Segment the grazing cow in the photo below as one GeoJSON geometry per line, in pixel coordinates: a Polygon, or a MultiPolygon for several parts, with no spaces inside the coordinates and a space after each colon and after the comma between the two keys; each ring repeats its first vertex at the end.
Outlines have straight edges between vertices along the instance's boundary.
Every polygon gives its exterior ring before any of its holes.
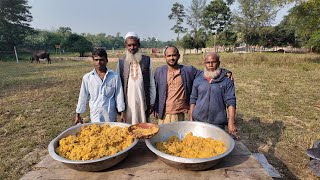
{"type": "Polygon", "coordinates": [[[49,65],[50,64],[51,64],[50,54],[47,52],[38,52],[40,53],[35,53],[33,54],[31,59],[31,63],[33,63],[33,60],[36,60],[38,64],[39,62],[40,64],[40,60],[38,59],[47,59],[49,65]]]}

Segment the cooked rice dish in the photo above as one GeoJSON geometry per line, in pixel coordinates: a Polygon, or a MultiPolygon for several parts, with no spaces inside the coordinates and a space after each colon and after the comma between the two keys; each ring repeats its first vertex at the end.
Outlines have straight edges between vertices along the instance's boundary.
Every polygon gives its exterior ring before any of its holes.
{"type": "Polygon", "coordinates": [[[87,126],[83,126],[80,131],[76,136],[72,135],[65,138],[63,138],[59,141],[59,145],[56,149],[56,153],[65,158],[72,160],[91,160],[100,158],[106,156],[110,156],[115,154],[127,148],[134,142],[134,138],[128,133],[128,128],[122,128],[117,126],[111,127],[108,125],[100,125],[95,124],[87,126]]]}
{"type": "Polygon", "coordinates": [[[211,138],[205,138],[194,136],[193,136],[192,132],[190,132],[183,138],[181,142],[178,137],[174,136],[171,136],[167,141],[163,142],[157,142],[156,145],[156,149],[164,153],[175,156],[187,158],[207,158],[224,153],[227,149],[222,141],[218,140],[215,140],[211,138]]]}
{"type": "Polygon", "coordinates": [[[157,133],[158,129],[159,131],[158,127],[154,126],[147,128],[143,128],[135,126],[132,129],[132,134],[138,137],[151,135],[157,133]]]}

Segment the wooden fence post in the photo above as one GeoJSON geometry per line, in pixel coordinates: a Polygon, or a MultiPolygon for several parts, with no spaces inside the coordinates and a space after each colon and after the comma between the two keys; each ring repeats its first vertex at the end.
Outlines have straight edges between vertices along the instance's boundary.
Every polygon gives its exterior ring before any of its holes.
{"type": "Polygon", "coordinates": [[[14,47],[14,50],[16,58],[17,64],[18,62],[18,57],[15,45],[14,47]]]}

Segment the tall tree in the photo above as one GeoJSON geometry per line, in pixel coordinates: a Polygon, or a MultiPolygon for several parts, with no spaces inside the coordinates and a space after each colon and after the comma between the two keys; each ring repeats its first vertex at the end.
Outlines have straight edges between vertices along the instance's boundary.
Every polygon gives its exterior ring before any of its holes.
{"type": "MultiPolygon", "coordinates": [[[[234,46],[235,43],[237,39],[237,35],[236,32],[228,30],[224,30],[224,31],[218,34],[216,44],[222,45],[227,47],[230,46],[234,46]]],[[[207,42],[207,46],[214,46],[214,41],[213,43],[211,39],[211,43],[210,41],[207,42]]]]}
{"type": "Polygon", "coordinates": [[[30,26],[29,21],[30,23],[32,19],[31,12],[30,14],[29,10],[31,7],[27,5],[27,0],[1,0],[0,3],[0,45],[1,49],[4,49],[9,50],[13,49],[13,46],[20,44],[22,41],[32,29],[30,26]]]}
{"type": "Polygon", "coordinates": [[[225,28],[226,26],[230,24],[231,14],[230,8],[227,5],[223,0],[212,0],[209,5],[205,7],[204,11],[203,12],[203,17],[201,21],[201,25],[202,23],[204,27],[205,28],[211,33],[218,34],[216,33],[222,32],[225,28]]]}
{"type": "Polygon", "coordinates": [[[313,33],[308,41],[308,44],[307,44],[310,48],[311,46],[311,52],[313,52],[313,50],[318,51],[316,52],[320,52],[320,30],[314,32],[313,33]]]}
{"type": "Polygon", "coordinates": [[[71,34],[67,39],[64,45],[68,51],[73,52],[78,52],[80,53],[80,57],[83,57],[85,52],[89,52],[92,51],[93,47],[92,43],[89,41],[83,36],[76,34],[71,34]]]}
{"type": "Polygon", "coordinates": [[[193,41],[194,43],[193,38],[190,34],[186,34],[182,39],[181,45],[185,51],[185,49],[190,49],[190,51],[193,47],[194,49],[193,41]]]}
{"type": "Polygon", "coordinates": [[[177,41],[179,41],[179,35],[180,33],[184,33],[188,30],[182,26],[183,21],[186,16],[183,5],[177,2],[175,3],[174,3],[171,9],[171,14],[167,17],[171,20],[175,20],[175,25],[170,29],[173,30],[177,35],[177,41]]]}
{"type": "Polygon", "coordinates": [[[306,36],[308,39],[312,34],[313,32],[318,30],[320,27],[320,1],[318,0],[308,0],[308,1],[300,3],[300,4],[291,9],[289,15],[293,21],[297,29],[297,33],[299,33],[299,35],[306,36]]]}
{"type": "Polygon", "coordinates": [[[289,12],[288,16],[290,20],[292,26],[293,25],[295,29],[295,35],[301,43],[301,45],[311,48],[312,52],[314,50],[320,51],[319,45],[320,39],[319,33],[320,25],[320,1],[318,0],[307,0],[309,1],[304,1],[299,3],[294,7],[289,12]]]}
{"type": "Polygon", "coordinates": [[[195,33],[193,45],[194,45],[194,47],[197,51],[197,53],[200,48],[204,48],[206,47],[207,35],[207,34],[203,28],[199,28],[199,30],[195,33]]]}
{"type": "MultiPolygon", "coordinates": [[[[65,43],[67,39],[72,33],[72,31],[70,27],[59,27],[58,30],[57,29],[55,33],[58,37],[59,35],[59,41],[57,41],[55,45],[60,44],[60,45],[65,43]]],[[[63,46],[62,48],[64,48],[63,46]]]]}
{"type": "Polygon", "coordinates": [[[237,11],[235,15],[236,26],[238,29],[238,31],[243,33],[245,42],[247,45],[252,44],[257,42],[256,38],[258,33],[261,28],[270,25],[271,23],[274,19],[278,10],[277,5],[273,3],[268,0],[238,0],[239,6],[237,11]]]}
{"type": "Polygon", "coordinates": [[[192,32],[194,33],[194,36],[198,30],[199,29],[201,24],[201,20],[203,16],[203,12],[205,8],[206,4],[206,0],[192,0],[192,2],[188,10],[187,9],[188,14],[187,19],[187,23],[192,28],[192,32]]]}
{"type": "Polygon", "coordinates": [[[287,16],[281,21],[281,23],[274,27],[274,36],[273,34],[274,39],[273,41],[279,46],[291,45],[295,47],[299,47],[300,45],[300,41],[298,37],[296,35],[296,25],[295,25],[291,23],[291,19],[287,16]]]}

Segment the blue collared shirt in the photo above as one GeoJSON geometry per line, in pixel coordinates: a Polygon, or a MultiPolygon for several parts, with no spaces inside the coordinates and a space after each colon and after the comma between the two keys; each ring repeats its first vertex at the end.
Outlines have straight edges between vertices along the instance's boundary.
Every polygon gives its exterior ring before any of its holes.
{"type": "Polygon", "coordinates": [[[125,106],[124,99],[121,82],[119,75],[115,72],[111,70],[107,70],[107,71],[102,82],[95,69],[94,70],[84,75],[82,81],[78,102],[76,110],[76,113],[84,113],[86,110],[86,104],[89,99],[90,116],[91,122],[110,122],[116,121],[117,111],[121,112],[125,110],[125,106]]]}

